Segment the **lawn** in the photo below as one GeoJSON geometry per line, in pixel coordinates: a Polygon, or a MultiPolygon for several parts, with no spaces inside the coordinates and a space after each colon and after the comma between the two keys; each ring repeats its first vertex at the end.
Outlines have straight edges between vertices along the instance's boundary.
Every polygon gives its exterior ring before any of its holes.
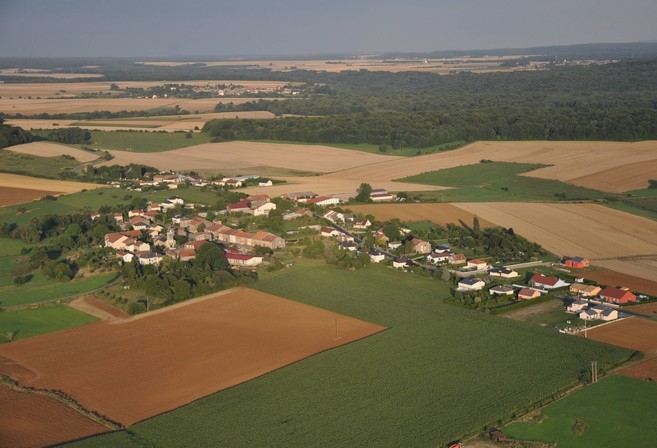
{"type": "Polygon", "coordinates": [[[365,446],[390,447],[394,446],[435,447],[473,433],[551,397],[586,375],[589,360],[595,359],[603,369],[627,359],[633,352],[584,339],[564,335],[537,326],[446,305],[442,299],[450,293],[445,283],[421,276],[398,272],[378,265],[357,271],[340,270],[320,263],[297,262],[292,268],[262,275],[255,288],[385,326],[388,330],[355,343],[325,352],[131,427],[129,431],[94,438],[72,444],[79,447],[116,446],[224,446],[239,447],[262,446],[274,447],[365,446]]]}
{"type": "Polygon", "coordinates": [[[191,138],[186,137],[186,133],[182,132],[148,132],[126,131],[91,131],[91,142],[85,145],[100,149],[109,150],[118,150],[134,152],[161,152],[207,143],[210,141],[210,136],[203,133],[193,133],[191,138]]]}
{"type": "Polygon", "coordinates": [[[413,196],[425,201],[456,202],[522,201],[591,200],[601,200],[606,195],[601,192],[571,185],[562,182],[551,180],[540,179],[519,175],[545,166],[536,164],[497,162],[488,162],[423,173],[418,175],[396,180],[402,182],[417,183],[421,184],[454,187],[436,192],[416,193],[413,196]]]}
{"type": "Polygon", "coordinates": [[[603,379],[599,382],[542,409],[543,418],[541,423],[514,423],[503,429],[505,434],[515,439],[556,443],[559,448],[636,447],[654,446],[657,435],[657,410],[654,405],[657,400],[657,385],[624,376],[615,375],[603,379]]]}
{"type": "Polygon", "coordinates": [[[36,308],[13,311],[4,311],[0,313],[0,342],[7,342],[10,336],[15,340],[22,339],[84,325],[98,320],[97,318],[62,304],[48,305],[36,308]]]}

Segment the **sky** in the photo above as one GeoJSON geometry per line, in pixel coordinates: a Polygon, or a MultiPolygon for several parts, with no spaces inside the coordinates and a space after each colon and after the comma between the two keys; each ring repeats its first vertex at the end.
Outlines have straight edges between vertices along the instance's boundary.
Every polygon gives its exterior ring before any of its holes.
{"type": "Polygon", "coordinates": [[[418,52],[507,48],[594,43],[657,41],[657,0],[295,0],[27,0],[0,0],[0,56],[43,57],[65,57],[114,56],[118,57],[217,56],[292,56],[324,54],[376,54],[386,52],[418,52]]]}

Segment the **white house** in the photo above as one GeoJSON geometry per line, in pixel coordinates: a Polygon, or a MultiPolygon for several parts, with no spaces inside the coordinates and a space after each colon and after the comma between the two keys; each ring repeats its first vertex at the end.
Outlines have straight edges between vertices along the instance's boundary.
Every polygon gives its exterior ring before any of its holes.
{"type": "Polygon", "coordinates": [[[368,253],[370,257],[371,262],[375,263],[379,263],[385,259],[385,254],[382,252],[376,249],[371,249],[368,253]]]}
{"type": "Polygon", "coordinates": [[[480,290],[484,287],[486,283],[481,279],[473,277],[467,277],[459,280],[457,288],[458,290],[463,292],[480,290]]]}
{"type": "Polygon", "coordinates": [[[578,316],[584,320],[598,320],[609,321],[613,320],[618,319],[618,310],[607,307],[601,306],[593,306],[580,312],[578,316]]]}

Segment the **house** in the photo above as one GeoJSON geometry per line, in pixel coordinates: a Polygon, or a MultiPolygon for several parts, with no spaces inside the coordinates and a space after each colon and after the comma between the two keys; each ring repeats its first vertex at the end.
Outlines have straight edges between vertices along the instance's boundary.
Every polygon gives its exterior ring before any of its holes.
{"type": "Polygon", "coordinates": [[[607,287],[599,293],[599,297],[603,300],[618,304],[622,304],[630,302],[636,302],[637,299],[635,295],[626,289],[610,287],[607,287]]]}
{"type": "Polygon", "coordinates": [[[431,252],[432,250],[431,244],[427,242],[417,238],[413,238],[411,241],[415,253],[423,254],[427,254],[431,252]]]}
{"type": "Polygon", "coordinates": [[[237,188],[242,187],[243,184],[242,181],[241,181],[237,179],[228,179],[224,181],[223,185],[224,185],[229,188],[237,188]]]}
{"type": "Polygon", "coordinates": [[[336,229],[332,227],[325,227],[321,229],[320,234],[321,236],[326,237],[336,237],[336,238],[341,235],[341,232],[336,229]]]}
{"type": "Polygon", "coordinates": [[[261,187],[269,187],[273,185],[273,183],[271,179],[265,179],[267,180],[262,180],[258,182],[258,186],[261,187]]]}
{"type": "Polygon", "coordinates": [[[579,314],[582,311],[589,307],[589,303],[587,300],[577,299],[567,306],[566,311],[566,312],[575,314],[579,314]]]}
{"type": "Polygon", "coordinates": [[[457,287],[457,290],[464,292],[469,291],[473,291],[480,290],[484,287],[486,283],[481,279],[474,277],[467,277],[459,280],[457,287]]]}
{"type": "Polygon", "coordinates": [[[302,203],[307,202],[307,200],[316,196],[317,196],[317,194],[313,192],[309,191],[301,191],[303,192],[299,192],[287,193],[284,197],[289,200],[302,203]]]}
{"type": "Polygon", "coordinates": [[[365,230],[371,226],[371,221],[370,223],[369,219],[365,218],[366,219],[358,219],[354,220],[353,224],[353,228],[356,229],[361,230],[365,230]]]}
{"type": "Polygon", "coordinates": [[[464,254],[452,254],[448,259],[448,263],[451,264],[465,264],[467,260],[464,254]]]}
{"type": "Polygon", "coordinates": [[[546,276],[540,273],[537,273],[532,276],[529,283],[533,286],[537,288],[548,289],[554,289],[562,287],[569,286],[569,284],[558,278],[550,276],[546,276]]]}
{"type": "Polygon", "coordinates": [[[343,213],[337,211],[331,210],[322,215],[324,216],[322,217],[334,223],[341,223],[345,221],[345,217],[343,213]]]}
{"type": "Polygon", "coordinates": [[[347,250],[353,252],[354,252],[358,249],[358,245],[354,242],[346,241],[344,241],[339,244],[340,249],[347,250]]]}
{"type": "Polygon", "coordinates": [[[379,250],[375,249],[370,249],[368,253],[370,257],[371,262],[375,263],[379,263],[385,259],[385,254],[379,250]]]}
{"type": "Polygon", "coordinates": [[[539,297],[541,294],[541,292],[535,289],[531,288],[521,288],[517,295],[518,300],[527,300],[539,297]]]}
{"type": "Polygon", "coordinates": [[[392,264],[394,269],[406,269],[406,268],[411,266],[413,264],[412,263],[409,259],[405,257],[400,257],[402,258],[396,258],[394,259],[392,264]]]}
{"type": "Polygon", "coordinates": [[[488,264],[484,261],[480,259],[471,259],[473,260],[468,260],[466,263],[466,267],[471,269],[480,270],[484,270],[488,268],[488,264]]]}
{"type": "Polygon", "coordinates": [[[387,247],[392,250],[393,250],[397,249],[402,246],[402,243],[398,241],[390,241],[387,243],[387,247]]]}
{"type": "Polygon", "coordinates": [[[594,297],[598,295],[601,291],[601,287],[594,285],[589,285],[581,283],[575,283],[569,286],[569,291],[574,294],[585,297],[594,297]]]}
{"type": "Polygon", "coordinates": [[[579,257],[565,257],[562,259],[562,263],[569,267],[573,268],[580,269],[588,267],[590,262],[587,258],[579,257]]]}
{"type": "Polygon", "coordinates": [[[489,289],[490,294],[493,295],[513,295],[515,289],[512,286],[508,285],[496,285],[489,289]]]}
{"type": "Polygon", "coordinates": [[[229,213],[239,213],[237,212],[246,213],[250,213],[251,211],[250,202],[246,199],[244,199],[234,203],[227,204],[226,209],[229,213]]]}
{"type": "Polygon", "coordinates": [[[251,212],[252,212],[254,216],[268,216],[271,210],[275,210],[276,208],[276,204],[271,202],[267,202],[255,207],[251,203],[251,212]]]}
{"type": "Polygon", "coordinates": [[[452,254],[451,252],[444,252],[440,253],[434,251],[427,255],[427,262],[435,265],[439,263],[446,262],[452,254]]]}
{"type": "Polygon", "coordinates": [[[609,321],[613,320],[618,319],[619,315],[618,310],[603,306],[592,306],[580,312],[578,315],[579,318],[585,320],[598,320],[609,321]]]}
{"type": "Polygon", "coordinates": [[[518,272],[509,268],[502,266],[498,266],[491,268],[488,272],[491,277],[514,278],[519,276],[518,272]]]}
{"type": "Polygon", "coordinates": [[[148,250],[146,251],[138,251],[134,254],[138,261],[140,265],[156,265],[160,263],[164,257],[154,252],[148,250]]]}

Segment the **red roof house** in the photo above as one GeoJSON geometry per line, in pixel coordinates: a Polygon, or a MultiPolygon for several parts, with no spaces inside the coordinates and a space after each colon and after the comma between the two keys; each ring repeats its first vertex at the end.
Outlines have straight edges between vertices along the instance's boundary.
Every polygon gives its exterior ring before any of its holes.
{"type": "Polygon", "coordinates": [[[604,300],[614,303],[621,304],[636,301],[636,295],[627,290],[619,288],[607,287],[599,293],[599,297],[604,300]]]}

